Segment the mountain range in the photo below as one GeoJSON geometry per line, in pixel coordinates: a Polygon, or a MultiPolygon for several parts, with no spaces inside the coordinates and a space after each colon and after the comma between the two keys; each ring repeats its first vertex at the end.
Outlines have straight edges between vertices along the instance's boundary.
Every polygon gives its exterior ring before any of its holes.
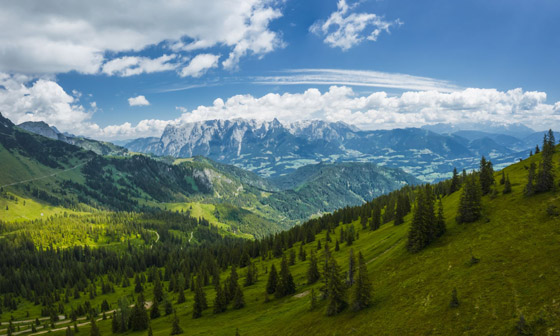
{"type": "Polygon", "coordinates": [[[527,155],[542,139],[542,134],[522,125],[500,127],[491,125],[481,126],[485,131],[469,130],[476,125],[463,125],[464,128],[441,124],[423,128],[364,131],[342,122],[329,122],[318,120],[283,123],[277,120],[265,121],[236,119],[232,120],[212,120],[167,126],[160,138],[155,137],[135,139],[123,146],[134,152],[148,153],[160,156],[187,157],[201,155],[223,163],[232,164],[266,177],[276,177],[285,175],[302,166],[324,162],[370,162],[389,167],[398,167],[424,181],[430,182],[449,177],[454,167],[468,170],[477,168],[480,157],[485,156],[492,159],[496,166],[503,167],[527,155]],[[503,132],[492,133],[487,131],[503,132]]]}

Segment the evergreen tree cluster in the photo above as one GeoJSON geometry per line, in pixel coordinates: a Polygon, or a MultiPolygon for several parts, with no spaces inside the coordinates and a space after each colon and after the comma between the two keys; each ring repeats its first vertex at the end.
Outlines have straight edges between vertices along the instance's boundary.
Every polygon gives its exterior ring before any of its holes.
{"type": "Polygon", "coordinates": [[[411,252],[418,252],[427,246],[437,238],[444,234],[446,230],[445,224],[445,220],[443,212],[443,206],[441,200],[438,203],[438,212],[435,211],[435,195],[432,186],[428,184],[418,191],[415,207],[414,207],[412,223],[408,235],[407,249],[411,252]]]}

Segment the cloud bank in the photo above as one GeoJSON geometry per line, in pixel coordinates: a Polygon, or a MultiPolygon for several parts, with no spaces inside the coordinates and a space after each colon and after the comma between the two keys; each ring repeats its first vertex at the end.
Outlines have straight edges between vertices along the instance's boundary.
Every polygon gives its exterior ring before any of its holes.
{"type": "MultiPolygon", "coordinates": [[[[546,103],[547,93],[534,91],[524,91],[519,88],[507,91],[471,88],[450,92],[426,91],[408,91],[394,97],[382,91],[366,95],[357,95],[350,87],[332,86],[325,92],[312,88],[300,93],[288,93],[282,94],[270,93],[260,97],[249,95],[236,95],[226,99],[216,98],[211,105],[203,105],[191,110],[179,106],[180,115],[174,120],[161,120],[155,119],[143,120],[134,125],[130,123],[102,127],[90,121],[97,108],[94,102],[85,107],[78,94],[72,95],[65,92],[56,82],[44,79],[33,81],[23,75],[8,75],[0,73],[0,112],[16,123],[27,121],[44,121],[64,131],[102,139],[126,139],[144,136],[159,136],[168,123],[176,124],[213,119],[223,119],[246,118],[264,120],[276,118],[284,122],[289,122],[307,119],[320,119],[330,121],[343,121],[363,129],[387,129],[407,127],[418,127],[426,124],[491,122],[500,124],[521,123],[537,130],[560,127],[560,102],[546,103]]],[[[135,97],[137,103],[147,103],[144,96],[135,97]]]]}
{"type": "Polygon", "coordinates": [[[175,67],[169,61],[177,56],[164,55],[153,60],[135,57],[122,57],[110,60],[110,55],[121,52],[138,52],[148,47],[162,44],[177,54],[189,53],[192,57],[201,50],[216,46],[228,48],[231,52],[223,63],[225,68],[235,68],[242,57],[249,54],[261,56],[274,50],[283,44],[277,33],[269,29],[269,23],[282,15],[277,2],[268,0],[218,0],[198,1],[106,0],[86,1],[64,0],[20,0],[3,2],[0,14],[0,72],[41,75],[76,71],[80,73],[91,74],[102,72],[106,74],[127,76],[147,72],[170,70],[175,67]]]}
{"type": "Polygon", "coordinates": [[[142,95],[138,95],[140,96],[128,98],[129,107],[130,106],[149,106],[150,104],[148,100],[142,95]]]}

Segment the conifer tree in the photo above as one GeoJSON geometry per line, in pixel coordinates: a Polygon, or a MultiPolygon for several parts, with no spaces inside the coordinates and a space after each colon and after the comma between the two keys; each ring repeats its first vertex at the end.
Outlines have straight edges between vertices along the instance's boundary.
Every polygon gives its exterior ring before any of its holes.
{"type": "Polygon", "coordinates": [[[531,163],[529,168],[528,177],[527,183],[524,189],[524,195],[529,196],[533,195],[535,192],[535,186],[534,182],[535,178],[535,173],[536,167],[535,163],[531,163]]]}
{"type": "Polygon", "coordinates": [[[236,286],[238,287],[236,288],[233,300],[233,309],[240,309],[244,307],[245,305],[244,297],[243,292],[240,286],[236,286]]]}
{"type": "Polygon", "coordinates": [[[351,306],[354,311],[358,311],[363,309],[371,305],[372,301],[372,287],[371,282],[368,276],[367,266],[363,255],[359,251],[358,260],[358,271],[356,280],[355,284],[352,289],[351,306]]]}
{"type": "Polygon", "coordinates": [[[74,333],[70,326],[67,326],[66,331],[66,336],[74,336],[74,333]]]}
{"type": "Polygon", "coordinates": [[[100,336],[100,332],[95,320],[95,318],[93,318],[92,317],[91,322],[90,336],[100,336]]]}
{"type": "Polygon", "coordinates": [[[451,194],[460,189],[460,181],[457,169],[455,168],[454,168],[450,187],[449,192],[449,194],[451,194]]]}
{"type": "Polygon", "coordinates": [[[163,299],[163,289],[161,281],[159,276],[159,272],[157,272],[155,273],[154,286],[153,291],[154,301],[161,302],[163,299]]]}
{"type": "Polygon", "coordinates": [[[166,316],[170,315],[173,311],[173,308],[171,302],[167,300],[164,301],[165,314],[166,316]]]}
{"type": "Polygon", "coordinates": [[[275,293],[275,297],[279,298],[295,293],[295,284],[287,262],[285,257],[283,257],[281,263],[281,267],[280,272],[278,278],[278,282],[275,293]]]}
{"type": "Polygon", "coordinates": [[[268,279],[266,288],[266,292],[269,294],[274,294],[277,288],[278,280],[278,276],[275,265],[273,264],[272,264],[268,279]]]}
{"type": "Polygon", "coordinates": [[[150,325],[148,329],[148,336],[153,336],[153,331],[151,325],[150,325]]]}
{"type": "MultiPolygon", "coordinates": [[[[535,150],[535,154],[536,154],[540,153],[540,149],[538,145],[537,144],[535,150]]],[[[531,150],[531,155],[532,157],[532,153],[533,153],[531,150]]]]}
{"type": "Polygon", "coordinates": [[[244,285],[246,287],[253,285],[256,281],[257,275],[257,271],[254,263],[249,263],[249,264],[247,267],[244,285]]]}
{"type": "Polygon", "coordinates": [[[370,230],[376,230],[380,227],[381,223],[381,210],[379,206],[377,205],[376,205],[373,210],[371,223],[370,224],[370,230]]]}
{"type": "Polygon", "coordinates": [[[289,256],[289,265],[295,265],[296,259],[296,254],[294,249],[292,249],[294,248],[290,249],[289,256]]]}
{"type": "Polygon", "coordinates": [[[486,160],[483,155],[480,162],[480,168],[479,177],[482,194],[485,195],[489,193],[493,184],[495,180],[494,181],[493,172],[494,174],[492,163],[490,160],[486,160]]]}
{"type": "Polygon", "coordinates": [[[512,189],[511,187],[511,183],[509,179],[509,175],[507,175],[505,180],[503,192],[503,194],[506,194],[511,193],[512,189]]]}
{"type": "Polygon", "coordinates": [[[505,177],[505,172],[502,168],[502,172],[500,182],[501,185],[504,185],[505,183],[506,175],[505,177]]]}
{"type": "Polygon", "coordinates": [[[138,274],[135,277],[135,291],[136,293],[140,293],[143,292],[143,287],[141,281],[141,280],[138,274]]]}
{"type": "Polygon", "coordinates": [[[161,314],[159,310],[159,303],[158,301],[154,299],[150,312],[150,319],[155,319],[161,316],[161,314]]]}
{"type": "Polygon", "coordinates": [[[445,219],[444,214],[443,204],[441,198],[440,198],[438,202],[438,209],[436,217],[435,233],[436,237],[439,237],[443,235],[446,231],[445,219]]]}
{"type": "Polygon", "coordinates": [[[307,256],[304,247],[304,243],[303,240],[300,244],[299,253],[299,259],[302,261],[306,261],[307,256]]]}
{"type": "Polygon", "coordinates": [[[474,173],[469,177],[467,177],[461,196],[460,201],[458,212],[456,219],[458,223],[468,223],[473,222],[480,218],[482,213],[481,196],[482,193],[480,185],[474,173]]]}
{"type": "Polygon", "coordinates": [[[202,311],[206,309],[207,307],[207,303],[205,294],[202,287],[202,279],[199,274],[195,283],[195,291],[193,309],[193,318],[198,318],[202,316],[202,311]]]}
{"type": "Polygon", "coordinates": [[[404,194],[403,195],[399,194],[398,196],[396,208],[395,212],[395,216],[394,225],[399,225],[403,223],[404,223],[404,218],[408,213],[410,210],[408,196],[404,194]]]}
{"type": "Polygon", "coordinates": [[[327,295],[328,299],[326,315],[330,316],[335,315],[339,313],[346,308],[347,304],[346,297],[346,287],[343,280],[343,276],[341,274],[340,268],[336,262],[336,258],[329,258],[328,263],[327,272],[324,277],[328,277],[327,295]]]}
{"type": "Polygon", "coordinates": [[[340,250],[340,248],[339,241],[337,240],[336,239],[335,245],[335,249],[333,250],[338,251],[340,250]]]}
{"type": "Polygon", "coordinates": [[[419,190],[416,200],[416,205],[414,210],[412,223],[408,235],[407,249],[411,252],[418,252],[432,242],[436,237],[436,217],[434,211],[434,197],[432,189],[430,185],[427,185],[419,190]]]}
{"type": "Polygon", "coordinates": [[[318,266],[317,258],[314,252],[311,253],[311,254],[309,263],[307,271],[307,282],[309,285],[314,283],[318,281],[320,277],[318,266]]]}
{"type": "Polygon", "coordinates": [[[172,325],[171,335],[176,335],[181,334],[184,332],[179,323],[180,323],[176,312],[175,310],[172,325]]]}
{"type": "Polygon", "coordinates": [[[214,302],[213,308],[213,312],[216,314],[224,312],[227,308],[227,301],[223,290],[219,282],[219,280],[215,287],[216,292],[216,296],[214,302]]]}
{"type": "Polygon", "coordinates": [[[536,176],[535,192],[546,192],[552,190],[554,186],[553,161],[552,163],[555,147],[555,141],[553,132],[550,129],[547,135],[546,133],[543,140],[542,159],[540,163],[538,172],[536,176]]]}
{"type": "Polygon", "coordinates": [[[317,304],[317,297],[314,288],[311,289],[310,298],[310,310],[314,310],[317,304]]]}
{"type": "Polygon", "coordinates": [[[356,261],[354,256],[354,252],[352,248],[351,248],[349,252],[349,256],[348,279],[348,285],[351,286],[354,284],[354,278],[356,270],[356,261]]]}
{"type": "Polygon", "coordinates": [[[137,301],[132,310],[130,321],[131,328],[133,331],[146,330],[148,327],[149,321],[147,312],[145,306],[145,302],[144,298],[142,294],[140,294],[137,299],[137,301]]]}

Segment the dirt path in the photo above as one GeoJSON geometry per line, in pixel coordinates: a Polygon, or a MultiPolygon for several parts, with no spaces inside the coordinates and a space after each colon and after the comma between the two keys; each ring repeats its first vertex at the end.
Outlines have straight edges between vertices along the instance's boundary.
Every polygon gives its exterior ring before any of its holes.
{"type": "Polygon", "coordinates": [[[395,243],[380,254],[368,261],[366,264],[369,264],[390,251],[399,243],[401,239],[400,239],[395,242],[395,243]]]}
{"type": "Polygon", "coordinates": [[[194,231],[193,230],[190,234],[190,237],[188,242],[190,243],[193,237],[193,235],[194,231]]]}

